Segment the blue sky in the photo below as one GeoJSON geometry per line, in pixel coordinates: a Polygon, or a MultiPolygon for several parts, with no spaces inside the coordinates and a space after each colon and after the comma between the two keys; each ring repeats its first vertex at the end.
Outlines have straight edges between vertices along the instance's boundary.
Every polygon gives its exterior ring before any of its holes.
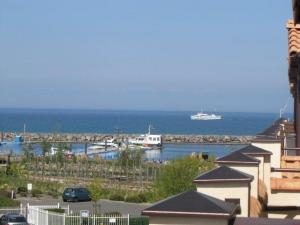
{"type": "MultiPolygon", "coordinates": [[[[38,0],[1,0],[0,5],[0,97],[1,107],[34,108],[122,109],[165,110],[201,110],[235,111],[276,112],[284,105],[289,95],[287,75],[287,33],[285,27],[287,19],[291,18],[291,1],[275,0],[230,1],[176,0],[154,0],[148,1],[134,0],[91,0],[87,1],[65,0],[42,1],[38,0]]],[[[289,110],[293,107],[290,101],[289,110]]]]}

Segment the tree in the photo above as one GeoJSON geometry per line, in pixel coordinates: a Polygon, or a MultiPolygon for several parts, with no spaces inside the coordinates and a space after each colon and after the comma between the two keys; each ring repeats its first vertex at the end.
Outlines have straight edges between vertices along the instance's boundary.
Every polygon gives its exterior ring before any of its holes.
{"type": "Polygon", "coordinates": [[[45,140],[43,140],[41,144],[42,151],[42,155],[45,156],[46,154],[47,153],[48,153],[51,147],[51,143],[45,140]]]}
{"type": "Polygon", "coordinates": [[[25,143],[27,144],[22,145],[22,150],[24,154],[26,162],[31,161],[32,157],[33,159],[34,153],[34,149],[31,143],[25,143]]]}
{"type": "Polygon", "coordinates": [[[163,198],[183,192],[193,190],[197,189],[195,185],[192,181],[199,173],[213,168],[214,166],[210,160],[206,161],[202,159],[195,157],[189,157],[191,156],[185,158],[179,159],[172,161],[168,164],[162,167],[156,180],[154,186],[156,193],[158,199],[163,198]]]}
{"type": "Polygon", "coordinates": [[[94,178],[90,184],[89,186],[89,190],[91,195],[91,200],[93,201],[94,205],[94,213],[96,214],[98,212],[98,208],[100,208],[100,203],[98,206],[97,203],[101,198],[103,193],[102,184],[101,180],[98,178],[94,178]]]}

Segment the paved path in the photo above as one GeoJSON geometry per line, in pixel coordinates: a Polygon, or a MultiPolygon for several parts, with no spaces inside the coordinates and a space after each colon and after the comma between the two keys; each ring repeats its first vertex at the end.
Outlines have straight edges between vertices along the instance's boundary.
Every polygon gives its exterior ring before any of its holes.
{"type": "MultiPolygon", "coordinates": [[[[142,203],[131,203],[116,201],[106,200],[102,200],[97,203],[98,206],[100,202],[100,211],[101,213],[112,212],[119,212],[124,215],[129,214],[133,216],[140,216],[141,214],[141,210],[151,205],[152,204],[142,203]]],[[[88,210],[93,213],[93,207],[94,203],[92,202],[63,202],[61,198],[55,199],[48,197],[43,197],[41,198],[20,198],[16,200],[19,200],[22,204],[26,204],[28,203],[34,205],[51,205],[55,204],[60,203],[60,205],[65,206],[69,205],[70,209],[71,210],[75,213],[80,211],[81,210],[88,210]]]]}

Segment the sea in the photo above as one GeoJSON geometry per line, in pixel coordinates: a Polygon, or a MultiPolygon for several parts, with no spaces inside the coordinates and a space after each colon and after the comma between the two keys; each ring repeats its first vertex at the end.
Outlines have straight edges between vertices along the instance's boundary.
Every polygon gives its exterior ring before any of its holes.
{"type": "MultiPolygon", "coordinates": [[[[162,134],[205,135],[254,135],[262,131],[269,126],[280,116],[275,113],[223,112],[215,113],[223,116],[223,120],[201,121],[190,120],[190,116],[196,113],[195,111],[140,111],[118,110],[73,110],[43,109],[0,109],[0,131],[9,132],[22,133],[26,124],[26,132],[54,133],[90,133],[113,134],[119,133],[128,134],[142,134],[148,132],[148,127],[151,123],[153,133],[162,134]]],[[[162,150],[156,150],[146,151],[144,154],[144,160],[163,161],[178,158],[194,153],[204,152],[216,157],[220,157],[231,152],[243,147],[243,145],[196,144],[165,144],[162,150]]],[[[10,150],[20,155],[22,151],[22,145],[14,144],[0,146],[0,151],[5,151],[10,150]]],[[[74,144],[71,151],[78,152],[84,151],[84,146],[79,144],[74,144]]],[[[37,154],[41,152],[39,144],[34,146],[37,154]]],[[[107,159],[113,159],[117,157],[116,155],[106,155],[107,159]]],[[[285,114],[285,118],[292,118],[292,114],[285,114]]]]}

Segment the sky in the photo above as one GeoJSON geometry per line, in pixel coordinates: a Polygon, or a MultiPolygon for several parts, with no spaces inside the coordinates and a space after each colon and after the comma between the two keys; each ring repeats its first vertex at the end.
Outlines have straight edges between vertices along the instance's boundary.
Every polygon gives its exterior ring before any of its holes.
{"type": "MultiPolygon", "coordinates": [[[[227,1],[181,0],[86,0],[53,0],[49,1],[31,0],[0,0],[0,108],[50,108],[73,109],[115,109],[138,110],[211,110],[237,112],[279,112],[289,97],[287,66],[287,32],[285,26],[288,19],[292,17],[291,0],[254,0],[250,1],[232,0],[227,1]]],[[[292,100],[288,106],[288,111],[292,111],[292,100]]]]}

